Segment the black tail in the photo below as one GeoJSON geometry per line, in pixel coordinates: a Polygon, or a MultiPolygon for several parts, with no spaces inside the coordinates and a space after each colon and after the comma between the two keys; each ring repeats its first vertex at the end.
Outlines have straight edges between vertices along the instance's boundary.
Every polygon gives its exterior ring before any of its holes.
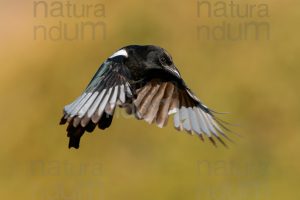
{"type": "MultiPolygon", "coordinates": [[[[91,121],[90,120],[86,127],[82,127],[80,123],[77,127],[74,127],[73,124],[73,120],[71,120],[67,128],[67,135],[69,138],[69,148],[75,147],[74,148],[78,149],[80,145],[80,140],[85,131],[89,132],[89,133],[93,131],[97,125],[91,121]]],[[[103,113],[103,114],[98,123],[98,127],[103,130],[107,128],[111,125],[113,117],[114,116],[106,113],[103,113]]],[[[64,124],[68,121],[63,117],[61,121],[60,120],[60,124],[64,124]]]]}
{"type": "Polygon", "coordinates": [[[77,149],[79,148],[80,140],[81,137],[84,133],[85,132],[85,128],[80,126],[80,124],[78,127],[74,127],[72,123],[71,122],[68,126],[67,130],[68,134],[67,135],[69,138],[69,148],[73,147],[77,149]]]}

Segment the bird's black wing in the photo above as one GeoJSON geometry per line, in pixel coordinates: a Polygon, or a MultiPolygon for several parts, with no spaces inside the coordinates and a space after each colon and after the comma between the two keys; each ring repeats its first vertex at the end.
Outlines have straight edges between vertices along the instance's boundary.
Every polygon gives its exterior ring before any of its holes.
{"type": "Polygon", "coordinates": [[[69,139],[69,148],[72,147],[79,148],[80,137],[83,135],[85,131],[92,132],[98,124],[98,128],[104,129],[110,126],[116,105],[121,106],[132,99],[132,91],[128,81],[130,78],[130,73],[127,67],[123,63],[123,58],[121,56],[106,60],[98,70],[91,81],[88,85],[83,94],[70,104],[64,107],[64,115],[61,120],[60,124],[69,123],[67,130],[69,139]]]}
{"type": "Polygon", "coordinates": [[[151,73],[148,77],[150,77],[146,84],[144,86],[137,90],[137,98],[133,101],[136,108],[135,114],[138,119],[143,119],[151,124],[153,123],[162,128],[167,124],[168,118],[169,115],[174,114],[174,125],[177,130],[184,130],[191,133],[196,133],[203,140],[205,135],[215,144],[214,138],[218,139],[222,144],[226,145],[222,139],[224,137],[230,140],[225,133],[224,129],[226,128],[215,116],[212,110],[211,110],[200,101],[186,85],[180,75],[180,74],[176,68],[169,68],[164,71],[156,71],[151,73]]]}

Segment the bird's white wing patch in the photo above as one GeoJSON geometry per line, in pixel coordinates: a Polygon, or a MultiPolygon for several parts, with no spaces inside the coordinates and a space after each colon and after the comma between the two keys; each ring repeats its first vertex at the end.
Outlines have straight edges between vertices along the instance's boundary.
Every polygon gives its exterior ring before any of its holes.
{"type": "Polygon", "coordinates": [[[123,56],[127,58],[128,58],[128,54],[126,50],[122,49],[116,52],[111,56],[108,58],[113,58],[119,56],[123,56]]]}

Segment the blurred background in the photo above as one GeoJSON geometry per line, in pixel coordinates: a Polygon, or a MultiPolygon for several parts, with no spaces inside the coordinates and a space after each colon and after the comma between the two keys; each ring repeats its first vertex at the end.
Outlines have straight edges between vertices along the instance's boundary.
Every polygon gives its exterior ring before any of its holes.
{"type": "Polygon", "coordinates": [[[193,199],[223,200],[299,199],[300,162],[299,158],[300,126],[299,86],[300,82],[299,57],[300,44],[299,35],[300,5],[299,1],[211,1],[140,1],[136,0],[122,1],[93,0],[83,1],[40,1],[0,0],[0,73],[1,109],[0,188],[1,199],[61,200],[102,199],[193,199]],[[167,127],[162,129],[120,114],[115,118],[111,127],[105,131],[97,130],[82,137],[80,150],[69,149],[65,126],[58,125],[64,106],[79,96],[101,63],[118,49],[129,44],[155,44],[163,47],[171,53],[176,64],[187,83],[206,105],[218,111],[229,111],[229,115],[221,115],[220,118],[241,125],[233,128],[242,138],[229,134],[237,142],[228,149],[221,146],[214,148],[207,140],[203,143],[198,137],[175,131],[170,120],[167,127]]]}

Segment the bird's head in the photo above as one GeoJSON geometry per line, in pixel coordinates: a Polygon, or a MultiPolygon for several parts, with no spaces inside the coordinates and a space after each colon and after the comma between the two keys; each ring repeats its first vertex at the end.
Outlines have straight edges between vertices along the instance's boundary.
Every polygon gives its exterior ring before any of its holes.
{"type": "Polygon", "coordinates": [[[128,54],[127,59],[127,65],[130,66],[147,71],[150,70],[164,70],[169,72],[179,77],[180,75],[178,71],[173,62],[171,55],[164,49],[158,46],[150,45],[141,46],[135,45],[131,45],[133,46],[128,46],[123,48],[127,53],[128,54]]]}

